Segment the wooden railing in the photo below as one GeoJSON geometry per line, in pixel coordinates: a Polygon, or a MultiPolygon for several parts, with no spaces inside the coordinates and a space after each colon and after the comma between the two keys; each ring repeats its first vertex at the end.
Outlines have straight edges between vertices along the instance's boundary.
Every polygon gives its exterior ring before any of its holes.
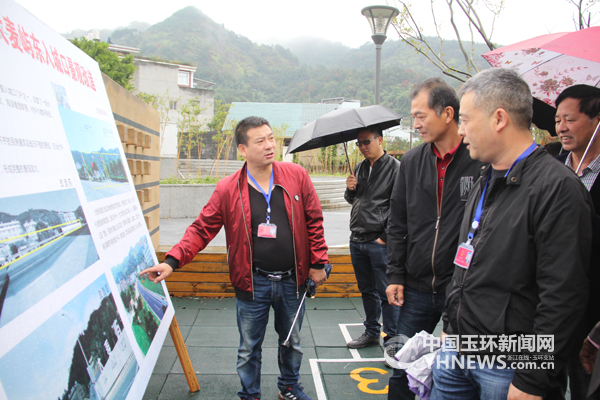
{"type": "MultiPolygon", "coordinates": [[[[225,250],[223,247],[207,247],[204,251],[197,255],[192,262],[174,272],[167,280],[167,286],[171,295],[177,297],[185,297],[189,296],[200,297],[235,297],[234,290],[230,282],[225,250]]],[[[360,297],[348,249],[329,249],[329,259],[334,268],[327,282],[317,290],[317,297],[360,297]]],[[[163,261],[168,248],[160,246],[157,252],[159,262],[163,261]]]]}

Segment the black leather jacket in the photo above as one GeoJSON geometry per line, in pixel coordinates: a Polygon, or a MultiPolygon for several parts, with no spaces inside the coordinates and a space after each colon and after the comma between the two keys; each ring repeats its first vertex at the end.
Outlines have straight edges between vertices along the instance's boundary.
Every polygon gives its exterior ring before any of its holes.
{"type": "Polygon", "coordinates": [[[351,235],[350,240],[357,242],[365,242],[375,240],[379,238],[387,242],[386,232],[387,222],[390,210],[390,197],[400,162],[385,151],[384,155],[375,162],[370,173],[370,161],[366,159],[361,162],[355,167],[354,174],[357,180],[357,188],[353,191],[346,189],[345,196],[346,201],[352,205],[350,224],[351,235]]]}

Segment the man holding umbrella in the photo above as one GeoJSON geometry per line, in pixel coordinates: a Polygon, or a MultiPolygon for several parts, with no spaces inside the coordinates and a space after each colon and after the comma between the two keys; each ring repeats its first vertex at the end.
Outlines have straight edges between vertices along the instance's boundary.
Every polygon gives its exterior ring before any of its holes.
{"type": "Polygon", "coordinates": [[[386,270],[387,258],[387,220],[390,210],[390,198],[395,178],[400,162],[383,150],[383,139],[381,129],[377,126],[370,126],[359,131],[356,143],[365,159],[355,167],[354,171],[347,179],[345,198],[352,206],[350,221],[350,250],[352,262],[365,313],[365,333],[346,344],[350,348],[356,349],[378,344],[381,327],[378,319],[382,316],[384,340],[396,335],[396,327],[399,311],[397,306],[389,304],[386,294],[387,282],[386,270]]]}
{"type": "MultiPolygon", "coordinates": [[[[455,254],[459,227],[468,195],[479,173],[481,163],[471,159],[467,149],[458,133],[459,100],[454,89],[439,78],[432,78],[418,84],[411,90],[411,113],[415,121],[414,126],[419,132],[425,143],[411,150],[404,155],[394,186],[391,201],[391,210],[388,228],[388,265],[387,274],[389,281],[387,293],[389,303],[401,306],[397,334],[410,337],[423,330],[432,334],[441,317],[445,300],[447,286],[453,273],[452,261],[455,254]]],[[[414,395],[409,389],[407,376],[404,370],[395,369],[389,383],[389,399],[414,399],[414,395]]],[[[390,345],[389,352],[397,351],[396,346],[390,345]]]]}
{"type": "Polygon", "coordinates": [[[197,219],[187,229],[182,240],[167,253],[165,262],[143,271],[156,283],[167,277],[176,269],[192,261],[196,254],[207,246],[224,225],[225,229],[230,278],[236,294],[237,320],[240,338],[237,361],[237,370],[243,388],[236,394],[243,399],[259,399],[261,395],[260,385],[262,357],[262,344],[265,337],[270,307],[274,309],[275,328],[279,336],[278,360],[280,375],[278,379],[279,399],[310,400],[299,383],[301,361],[300,332],[304,311],[302,292],[309,277],[318,287],[327,277],[324,267],[328,264],[327,247],[324,237],[322,210],[314,188],[306,170],[293,163],[275,162],[275,140],[269,123],[261,117],[249,117],[240,121],[235,128],[235,140],[246,163],[239,171],[219,181],[215,191],[197,219]]]}

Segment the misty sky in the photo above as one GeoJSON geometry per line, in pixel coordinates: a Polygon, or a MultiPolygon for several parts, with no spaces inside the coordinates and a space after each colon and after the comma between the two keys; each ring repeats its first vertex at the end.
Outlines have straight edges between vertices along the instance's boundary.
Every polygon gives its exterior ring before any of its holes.
{"type": "MultiPolygon", "coordinates": [[[[399,1],[345,0],[309,0],[297,1],[275,0],[225,0],[221,1],[205,0],[171,0],[148,7],[147,1],[135,0],[105,0],[83,6],[79,0],[15,0],[58,33],[66,33],[76,29],[102,29],[126,26],[133,21],[141,21],[153,24],[163,20],[182,8],[191,5],[196,7],[216,22],[224,24],[225,28],[247,37],[254,42],[271,44],[302,36],[322,37],[355,48],[367,42],[372,43],[370,38],[371,32],[365,17],[361,15],[361,8],[372,5],[385,4],[401,8],[399,1]]],[[[505,0],[505,8],[496,24],[492,40],[502,46],[540,35],[574,30],[572,16],[575,10],[568,0],[505,0]]],[[[434,25],[431,18],[429,1],[410,1],[415,8],[415,15],[427,35],[435,35],[434,25]]],[[[448,21],[441,15],[438,21],[445,36],[452,37],[448,21]]],[[[445,8],[445,0],[435,0],[437,9],[445,8]]],[[[397,35],[391,28],[388,33],[389,39],[396,39],[397,35]]],[[[596,18],[596,24],[600,23],[600,18],[596,18]]]]}

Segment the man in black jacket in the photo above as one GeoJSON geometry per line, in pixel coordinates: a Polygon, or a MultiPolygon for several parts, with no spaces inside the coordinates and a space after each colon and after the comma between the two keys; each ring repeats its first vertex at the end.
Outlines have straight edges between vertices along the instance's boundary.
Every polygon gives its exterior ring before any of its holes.
{"type": "Polygon", "coordinates": [[[467,81],[460,89],[462,122],[459,132],[468,146],[471,157],[490,164],[484,168],[468,199],[460,231],[459,243],[454,261],[455,269],[448,291],[444,316],[444,331],[448,336],[434,364],[432,400],[454,398],[519,399],[541,399],[552,385],[558,371],[565,365],[568,354],[568,341],[584,310],[588,292],[586,273],[590,258],[592,228],[591,223],[592,207],[589,195],[576,176],[534,143],[530,130],[532,115],[532,97],[528,85],[514,70],[493,68],[479,73],[467,81]],[[469,356],[474,362],[461,364],[469,356]]]}
{"type": "MultiPolygon", "coordinates": [[[[388,302],[401,306],[398,328],[398,334],[410,337],[423,330],[432,333],[440,319],[445,300],[445,290],[453,271],[452,261],[455,254],[459,228],[467,197],[479,173],[480,163],[471,159],[458,133],[459,100],[454,89],[439,78],[433,78],[416,85],[411,92],[411,113],[415,121],[414,126],[419,132],[425,143],[406,153],[403,157],[391,198],[391,211],[388,227],[388,274],[389,284],[387,290],[388,302]]],[[[405,370],[395,369],[389,384],[388,399],[411,399],[415,396],[409,389],[405,370]]],[[[389,350],[394,351],[394,346],[389,346],[389,350]]]]}
{"type": "Polygon", "coordinates": [[[587,394],[587,397],[595,399],[599,398],[600,394],[600,357],[598,357],[598,349],[600,346],[600,322],[598,322],[591,331],[584,341],[580,354],[581,361],[586,372],[592,374],[587,394]]]}
{"type": "MultiPolygon", "coordinates": [[[[565,151],[556,157],[568,167],[573,170],[579,169],[578,176],[591,195],[596,213],[600,212],[600,181],[598,177],[600,173],[600,138],[596,138],[590,147],[584,160],[583,156],[600,120],[600,89],[592,86],[582,84],[568,87],[556,98],[556,130],[565,151]]],[[[592,258],[588,275],[590,290],[590,296],[586,311],[572,338],[572,347],[568,363],[568,374],[571,400],[585,399],[590,381],[590,375],[586,374],[579,359],[579,349],[587,334],[595,325],[600,318],[600,215],[595,214],[593,224],[594,230],[592,252],[592,258]]],[[[561,380],[561,393],[557,392],[545,398],[549,399],[564,398],[566,387],[566,376],[562,375],[561,380]]],[[[600,393],[595,397],[600,399],[600,393]]]]}
{"type": "Polygon", "coordinates": [[[390,210],[390,196],[400,162],[383,150],[383,139],[381,131],[378,126],[371,126],[359,132],[356,143],[365,159],[355,167],[354,171],[347,179],[345,198],[352,206],[350,221],[350,250],[352,262],[365,313],[365,332],[357,338],[347,343],[348,347],[356,349],[379,343],[381,326],[378,319],[382,316],[383,330],[386,335],[384,339],[395,336],[399,310],[397,306],[389,305],[385,291],[387,286],[386,267],[387,258],[386,231],[387,220],[390,210]]]}

